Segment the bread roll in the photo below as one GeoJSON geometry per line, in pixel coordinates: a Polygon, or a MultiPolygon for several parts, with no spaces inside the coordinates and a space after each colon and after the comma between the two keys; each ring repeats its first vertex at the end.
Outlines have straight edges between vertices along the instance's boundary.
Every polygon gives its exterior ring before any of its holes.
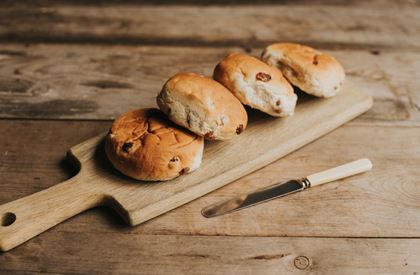
{"type": "Polygon", "coordinates": [[[204,145],[204,139],[191,132],[176,125],[169,121],[163,113],[157,109],[140,109],[127,112],[115,120],[110,131],[105,140],[105,150],[109,160],[115,168],[124,174],[135,179],[147,181],[160,181],[172,179],[182,174],[191,172],[197,169],[201,163],[204,145]]]}
{"type": "Polygon", "coordinates": [[[298,87],[303,91],[309,94],[319,97],[330,97],[336,95],[341,89],[344,83],[345,75],[343,68],[337,60],[333,57],[322,53],[312,48],[298,44],[282,43],[269,45],[262,53],[262,60],[268,64],[276,67],[280,69],[285,77],[294,85],[298,87]]]}
{"type": "Polygon", "coordinates": [[[222,84],[226,87],[244,104],[256,109],[260,110],[273,116],[289,116],[294,113],[297,97],[294,93],[291,85],[286,80],[278,69],[268,65],[254,57],[245,54],[235,53],[231,53],[224,58],[216,67],[213,75],[214,79],[222,84]]]}
{"type": "Polygon", "coordinates": [[[180,73],[173,76],[166,82],[157,98],[157,103],[160,108],[172,121],[209,140],[227,140],[241,133],[247,127],[247,114],[241,103],[222,85],[210,78],[192,73],[180,73]]]}

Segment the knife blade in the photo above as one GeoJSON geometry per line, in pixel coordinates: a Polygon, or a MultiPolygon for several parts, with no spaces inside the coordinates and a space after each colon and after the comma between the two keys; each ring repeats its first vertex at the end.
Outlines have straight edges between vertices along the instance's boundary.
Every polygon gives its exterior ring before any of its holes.
{"type": "Polygon", "coordinates": [[[303,182],[299,180],[290,180],[288,181],[279,183],[263,188],[258,189],[251,193],[247,194],[240,195],[231,199],[225,201],[219,202],[209,206],[202,209],[202,215],[207,218],[222,215],[248,207],[271,200],[277,198],[293,193],[303,190],[305,188],[303,182]]]}
{"type": "Polygon", "coordinates": [[[209,218],[218,216],[229,213],[284,196],[304,190],[310,187],[319,185],[367,171],[372,168],[372,163],[367,159],[361,159],[340,166],[299,179],[291,180],[274,184],[263,188],[257,189],[250,193],[237,196],[233,198],[204,207],[201,212],[204,217],[209,218]]]}

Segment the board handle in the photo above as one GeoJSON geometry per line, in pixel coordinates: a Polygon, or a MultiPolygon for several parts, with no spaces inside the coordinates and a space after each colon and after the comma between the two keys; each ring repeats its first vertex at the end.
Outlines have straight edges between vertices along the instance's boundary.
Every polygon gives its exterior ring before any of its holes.
{"type": "Polygon", "coordinates": [[[39,192],[17,200],[4,204],[0,206],[0,251],[7,251],[19,245],[45,231],[61,222],[86,210],[95,207],[102,203],[103,197],[99,196],[97,192],[88,188],[89,186],[81,183],[81,175],[79,174],[70,179],[39,192]]]}
{"type": "Polygon", "coordinates": [[[372,169],[372,162],[368,159],[364,158],[333,168],[317,173],[310,175],[306,177],[309,181],[312,187],[340,179],[368,171],[372,169]]]}

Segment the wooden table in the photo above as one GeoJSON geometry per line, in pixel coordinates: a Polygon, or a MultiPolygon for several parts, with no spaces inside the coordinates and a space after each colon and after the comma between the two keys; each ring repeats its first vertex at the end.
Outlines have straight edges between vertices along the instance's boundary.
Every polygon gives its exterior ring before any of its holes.
{"type": "Polygon", "coordinates": [[[210,75],[216,62],[230,51],[242,51],[258,56],[265,45],[278,41],[291,41],[311,45],[335,56],[344,64],[349,80],[361,84],[375,99],[373,108],[366,114],[284,158],[217,191],[134,228],[129,227],[110,209],[94,209],[71,219],[9,252],[0,254],[0,274],[70,273],[107,274],[159,273],[164,274],[283,274],[287,272],[325,274],[420,274],[420,9],[418,1],[328,1],[327,5],[311,1],[285,1],[281,5],[265,1],[259,3],[228,1],[229,6],[221,6],[226,1],[216,1],[211,5],[194,1],[184,1],[178,5],[163,0],[152,5],[141,2],[96,1],[54,1],[38,0],[26,5],[3,0],[0,7],[0,204],[40,191],[74,175],[75,171],[65,159],[67,148],[106,130],[115,116],[129,109],[156,105],[153,99],[167,78],[178,71],[192,71],[210,75]],[[200,213],[201,208],[216,201],[288,178],[298,177],[361,157],[369,157],[375,165],[372,172],[214,219],[204,219],[200,213]]]}

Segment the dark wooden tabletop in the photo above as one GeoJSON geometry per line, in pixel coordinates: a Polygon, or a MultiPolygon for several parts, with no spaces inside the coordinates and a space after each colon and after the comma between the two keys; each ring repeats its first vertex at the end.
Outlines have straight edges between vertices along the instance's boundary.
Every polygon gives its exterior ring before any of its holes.
{"type": "Polygon", "coordinates": [[[153,274],[283,274],[290,271],[299,274],[420,274],[420,6],[418,1],[280,1],[214,1],[210,4],[200,1],[155,1],[151,4],[144,1],[56,1],[38,0],[30,2],[2,1],[0,9],[0,204],[40,191],[73,176],[77,172],[64,157],[70,147],[107,130],[116,116],[132,108],[155,106],[154,98],[168,77],[179,71],[191,71],[210,75],[217,61],[230,51],[239,51],[258,56],[265,45],[280,41],[298,42],[309,45],[336,56],[345,68],[349,81],[356,83],[375,98],[370,111],[342,127],[268,166],[208,195],[134,228],[130,228],[112,210],[99,208],[88,211],[61,224],[9,252],[0,254],[0,274],[81,274],[153,274]],[[259,206],[209,221],[200,216],[200,208],[221,199],[287,178],[295,178],[361,157],[369,157],[375,165],[372,172],[259,206]]]}

